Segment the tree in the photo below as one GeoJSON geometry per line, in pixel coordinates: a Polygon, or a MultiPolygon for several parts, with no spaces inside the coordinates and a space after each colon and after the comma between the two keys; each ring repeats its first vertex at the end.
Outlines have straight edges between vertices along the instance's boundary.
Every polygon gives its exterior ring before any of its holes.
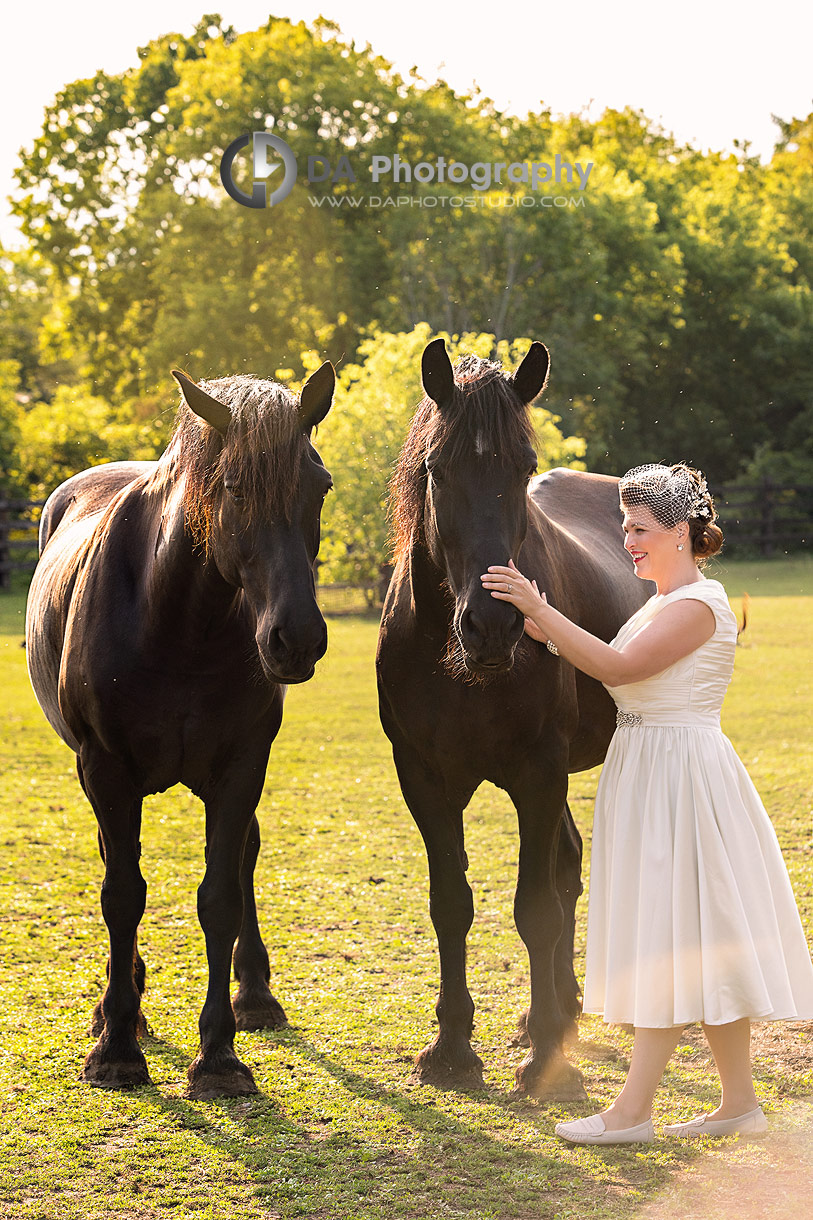
{"type": "Polygon", "coordinates": [[[365,335],[411,333],[419,323],[438,333],[541,338],[552,352],[548,405],[586,445],[589,468],[615,473],[645,460],[686,458],[707,466],[714,481],[728,481],[768,444],[779,454],[794,448],[812,398],[808,354],[813,336],[813,211],[809,119],[780,123],[780,139],[771,165],[763,166],[743,148],[734,156],[699,153],[632,109],[554,119],[546,109],[521,119],[500,114],[487,98],[400,76],[370,48],[350,44],[329,21],[307,25],[273,17],[257,30],[238,36],[217,17],[205,17],[191,35],[167,34],[139,50],[139,64],[116,77],[103,74],[66,86],[48,112],[43,132],[20,164],[17,209],[49,292],[36,288],[24,334],[37,325],[37,357],[22,343],[5,354],[19,363],[24,384],[48,361],[64,361],[68,379],[123,411],[169,389],[169,368],[181,364],[196,378],[245,370],[289,380],[302,374],[301,352],[357,363],[365,335]],[[442,156],[469,165],[563,160],[593,165],[586,190],[561,188],[567,207],[541,206],[521,181],[474,188],[414,180],[397,185],[398,207],[368,207],[367,169],[376,154],[436,166],[442,156]],[[301,173],[288,199],[271,209],[246,209],[224,194],[217,173],[223,151],[237,136],[262,129],[281,135],[297,155],[301,173]],[[310,155],[335,168],[343,155],[358,176],[315,186],[303,176],[310,155]],[[336,206],[315,206],[328,190],[336,206]]]}
{"type": "Polygon", "coordinates": [[[58,387],[52,402],[40,402],[18,412],[14,480],[33,499],[45,499],[59,484],[79,471],[104,462],[122,460],[152,460],[162,451],[164,440],[160,426],[153,420],[143,423],[134,420],[128,412],[114,413],[106,401],[70,387],[58,387]]]}

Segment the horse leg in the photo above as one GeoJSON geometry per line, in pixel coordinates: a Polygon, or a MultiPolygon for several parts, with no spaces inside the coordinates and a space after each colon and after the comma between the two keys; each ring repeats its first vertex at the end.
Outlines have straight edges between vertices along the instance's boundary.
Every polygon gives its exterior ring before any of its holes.
{"type": "Polygon", "coordinates": [[[244,814],[235,815],[234,808],[245,808],[245,801],[231,801],[222,793],[206,802],[207,849],[205,874],[198,890],[198,917],[205,936],[209,973],[207,996],[199,1020],[200,1048],[188,1071],[188,1097],[199,1100],[207,1100],[217,1096],[240,1096],[258,1092],[250,1069],[237,1058],[233,1047],[236,1024],[229,993],[233,949],[243,922],[244,899],[241,884],[241,869],[245,845],[259,794],[244,814]]]}
{"type": "Polygon", "coordinates": [[[510,794],[517,808],[520,833],[520,854],[515,906],[516,926],[528,950],[531,982],[531,1000],[525,1023],[531,1051],[517,1070],[517,1092],[551,1100],[572,1100],[585,1097],[581,1075],[565,1058],[561,1047],[567,1030],[572,1028],[575,993],[562,986],[562,964],[572,952],[572,939],[568,948],[568,920],[563,909],[562,890],[565,885],[573,889],[572,905],[576,897],[572,874],[573,854],[560,846],[566,805],[567,769],[550,764],[541,774],[538,766],[511,784],[510,794]]]}
{"type": "MultiPolygon", "coordinates": [[[[145,964],[138,951],[136,935],[134,943],[133,974],[135,984],[141,997],[145,991],[146,981],[146,969],[145,964]]],[[[90,1032],[93,1037],[98,1038],[103,1031],[105,1022],[102,1010],[101,999],[95,1006],[92,1014],[90,1032]]],[[[140,1038],[150,1033],[149,1027],[140,1007],[135,1031],[140,1038]]],[[[100,855],[104,863],[104,848],[101,833],[98,833],[98,842],[100,855]]],[[[109,981],[110,967],[109,956],[106,965],[106,977],[109,981]]],[[[81,768],[76,760],[83,788],[84,784],[81,775],[81,768]]]]}
{"type": "Polygon", "coordinates": [[[94,1015],[94,1032],[98,1031],[98,1040],[86,1058],[81,1075],[82,1079],[96,1086],[108,1088],[131,1087],[150,1082],[147,1065],[138,1043],[141,1016],[140,1001],[144,983],[143,965],[136,948],[137,929],[145,908],[146,886],[139,865],[142,797],[135,791],[123,766],[110,756],[100,752],[83,751],[79,776],[98,820],[100,848],[105,867],[101,896],[102,913],[110,935],[106,992],[94,1015]]]}
{"type": "Polygon", "coordinates": [[[471,791],[452,794],[441,775],[428,772],[422,760],[412,750],[394,749],[395,762],[405,800],[423,837],[427,853],[430,882],[430,914],[437,935],[440,964],[440,988],[436,1008],[439,1025],[438,1035],[417,1056],[412,1075],[413,1080],[449,1088],[474,1089],[483,1088],[482,1062],[470,1045],[473,1023],[474,1005],[466,983],[466,937],[473,919],[473,897],[465,875],[468,863],[464,847],[462,813],[471,795],[471,791]]]}
{"type": "MultiPolygon", "coordinates": [[[[580,990],[575,974],[573,961],[576,903],[583,890],[581,879],[582,847],[581,837],[566,802],[564,819],[559,836],[556,858],[556,886],[562,908],[564,921],[563,931],[556,944],[554,955],[554,968],[556,991],[562,1013],[570,1021],[564,1033],[564,1043],[575,1042],[578,1037],[578,1020],[581,1014],[580,990]]],[[[530,1047],[531,1041],[527,1026],[528,1010],[519,1017],[516,1031],[510,1040],[510,1045],[530,1047]]]]}
{"type": "Polygon", "coordinates": [[[231,1001],[238,1030],[249,1030],[283,1028],[287,1023],[285,1012],[269,989],[270,971],[268,955],[259,931],[254,890],[254,871],[260,847],[260,830],[256,815],[252,819],[245,845],[241,870],[241,884],[243,899],[243,919],[233,957],[234,973],[239,988],[231,1001]]]}
{"type": "Polygon", "coordinates": [[[564,1042],[575,1042],[578,1038],[578,1021],[581,1014],[581,994],[574,968],[574,947],[577,901],[583,890],[581,878],[582,852],[582,839],[573,819],[569,806],[565,801],[564,819],[560,828],[556,859],[556,886],[563,912],[564,923],[562,932],[556,944],[554,955],[554,970],[556,991],[562,1013],[567,1023],[564,1032],[564,1042]]]}
{"type": "MultiPolygon", "coordinates": [[[[133,967],[133,980],[141,998],[146,987],[146,967],[138,951],[136,935],[134,942],[133,967]]],[[[91,1035],[98,1038],[103,1031],[105,1022],[102,1010],[102,1000],[95,1005],[92,1016],[90,1030],[91,1035]]],[[[136,1032],[138,1039],[148,1036],[152,1033],[142,1010],[140,1006],[136,1022],[136,1032]]],[[[106,965],[106,977],[109,981],[110,969],[109,956],[106,965]]]]}

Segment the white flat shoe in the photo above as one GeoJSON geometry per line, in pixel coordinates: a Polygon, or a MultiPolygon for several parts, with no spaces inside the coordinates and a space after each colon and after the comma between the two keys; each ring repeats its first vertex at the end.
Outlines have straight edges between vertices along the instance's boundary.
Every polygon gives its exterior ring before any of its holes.
{"type": "Polygon", "coordinates": [[[654,1141],[654,1131],[652,1119],[633,1127],[619,1130],[607,1130],[602,1115],[594,1115],[587,1118],[556,1124],[555,1134],[572,1143],[598,1145],[624,1144],[654,1141]]]}
{"type": "Polygon", "coordinates": [[[706,1116],[700,1116],[687,1122],[663,1126],[664,1134],[671,1136],[692,1137],[706,1136],[719,1137],[735,1134],[746,1135],[763,1134],[768,1128],[768,1122],[760,1106],[744,1114],[730,1119],[711,1119],[706,1116]]]}

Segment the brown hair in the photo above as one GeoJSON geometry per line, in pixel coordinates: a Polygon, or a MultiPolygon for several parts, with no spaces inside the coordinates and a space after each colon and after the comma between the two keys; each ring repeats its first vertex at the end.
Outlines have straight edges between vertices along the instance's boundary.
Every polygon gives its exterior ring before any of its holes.
{"type": "Polygon", "coordinates": [[[701,517],[696,517],[689,520],[690,540],[693,555],[700,561],[699,567],[708,559],[717,554],[722,548],[724,539],[721,529],[711,520],[707,520],[701,517]]]}

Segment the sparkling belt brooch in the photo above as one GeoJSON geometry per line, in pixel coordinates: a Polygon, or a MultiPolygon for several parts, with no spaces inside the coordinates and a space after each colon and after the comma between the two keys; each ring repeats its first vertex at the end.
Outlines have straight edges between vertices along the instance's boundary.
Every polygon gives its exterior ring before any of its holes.
{"type": "Polygon", "coordinates": [[[641,726],[644,722],[643,717],[639,714],[618,709],[617,711],[616,724],[618,728],[627,728],[641,726]]]}

